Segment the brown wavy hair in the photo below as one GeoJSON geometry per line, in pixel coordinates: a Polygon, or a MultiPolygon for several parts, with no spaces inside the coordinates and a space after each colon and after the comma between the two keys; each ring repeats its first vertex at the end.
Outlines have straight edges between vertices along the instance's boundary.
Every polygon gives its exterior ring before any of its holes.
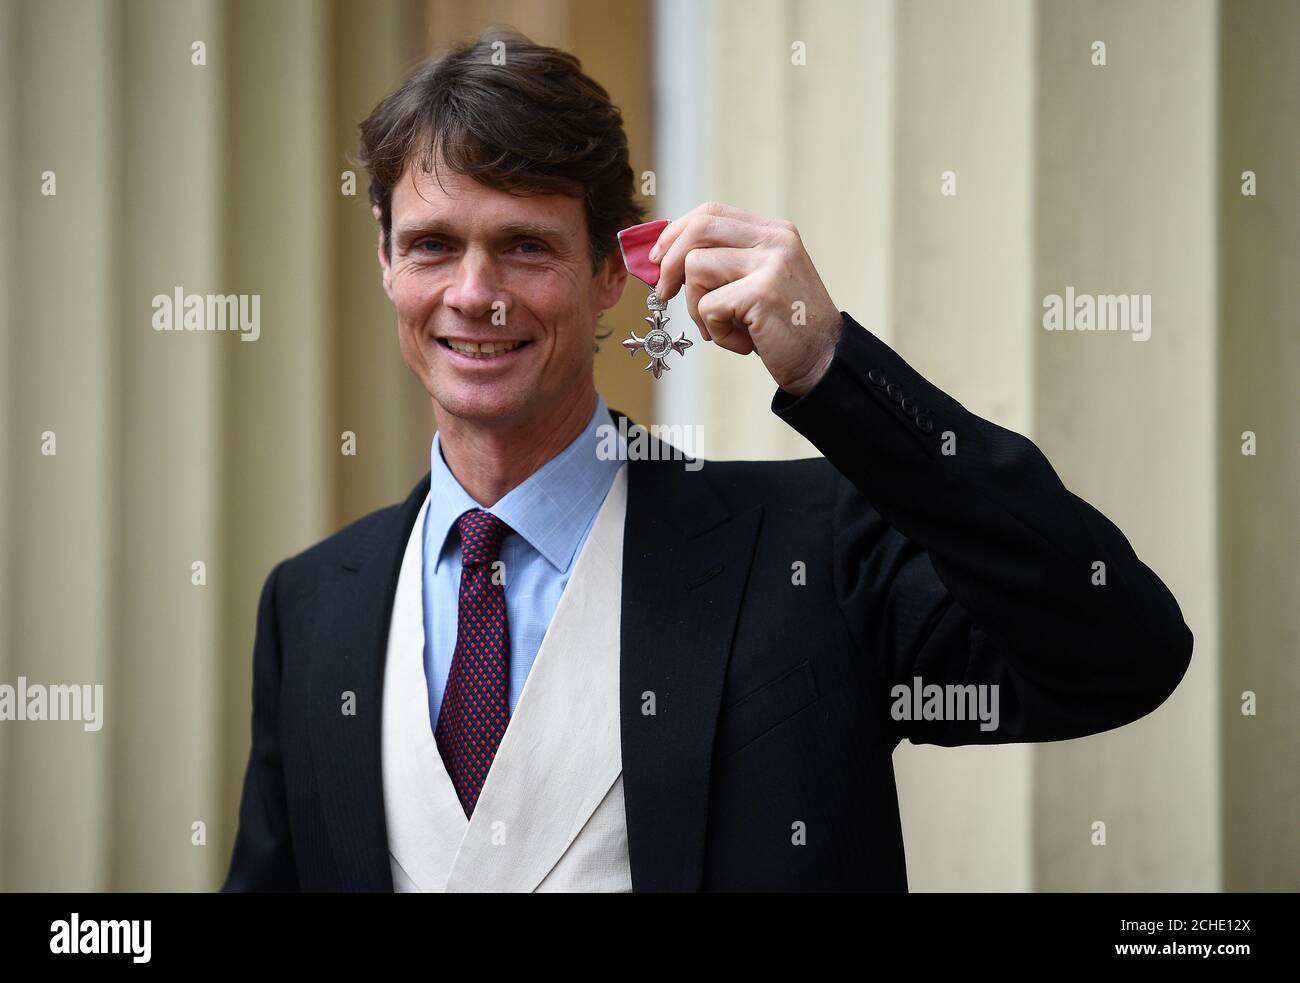
{"type": "Polygon", "coordinates": [[[392,191],[407,164],[436,174],[439,160],[456,172],[491,187],[520,195],[553,193],[583,200],[593,271],[617,248],[617,230],[643,221],[644,207],[635,200],[635,185],[621,113],[602,86],[582,72],[580,60],[563,50],[540,45],[509,28],[490,28],[478,37],[427,59],[359,125],[361,138],[358,162],[369,174],[369,201],[379,209],[386,251],[391,257],[392,191]]]}

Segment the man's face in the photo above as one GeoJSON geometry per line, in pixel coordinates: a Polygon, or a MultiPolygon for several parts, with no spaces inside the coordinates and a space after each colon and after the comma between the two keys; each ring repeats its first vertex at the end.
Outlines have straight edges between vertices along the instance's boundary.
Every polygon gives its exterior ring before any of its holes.
{"type": "Polygon", "coordinates": [[[379,248],[385,288],[398,314],[400,347],[405,360],[442,411],[478,424],[518,427],[562,419],[566,408],[593,390],[593,344],[597,314],[618,302],[627,274],[615,253],[592,275],[584,207],[579,200],[557,195],[518,196],[487,187],[440,164],[440,179],[408,164],[392,193],[392,261],[379,248]]]}

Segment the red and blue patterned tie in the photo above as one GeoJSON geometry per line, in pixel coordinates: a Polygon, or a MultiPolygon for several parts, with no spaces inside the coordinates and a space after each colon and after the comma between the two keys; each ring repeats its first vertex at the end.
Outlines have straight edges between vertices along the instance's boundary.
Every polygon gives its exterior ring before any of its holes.
{"type": "Polygon", "coordinates": [[[502,541],[511,528],[496,516],[477,508],[463,513],[456,521],[462,544],[462,568],[459,589],[457,639],[435,733],[436,743],[467,817],[471,816],[510,717],[508,697],[509,633],[503,577],[494,577],[493,563],[498,560],[502,541]]]}

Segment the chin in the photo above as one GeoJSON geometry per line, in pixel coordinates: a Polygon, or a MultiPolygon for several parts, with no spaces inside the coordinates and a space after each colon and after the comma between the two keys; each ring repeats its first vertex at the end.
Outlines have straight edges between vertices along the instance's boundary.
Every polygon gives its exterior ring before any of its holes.
{"type": "Polygon", "coordinates": [[[527,394],[512,386],[498,384],[488,385],[471,385],[460,382],[450,385],[433,385],[432,390],[433,400],[446,412],[458,418],[485,422],[515,419],[526,410],[530,402],[527,394]]]}

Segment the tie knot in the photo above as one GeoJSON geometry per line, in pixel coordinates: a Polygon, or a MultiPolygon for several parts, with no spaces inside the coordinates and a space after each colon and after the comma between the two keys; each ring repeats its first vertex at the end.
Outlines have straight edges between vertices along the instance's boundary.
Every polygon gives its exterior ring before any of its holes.
{"type": "Polygon", "coordinates": [[[455,521],[461,538],[463,566],[489,564],[498,559],[501,545],[507,533],[511,531],[510,527],[498,517],[481,509],[473,509],[465,512],[455,521]]]}

